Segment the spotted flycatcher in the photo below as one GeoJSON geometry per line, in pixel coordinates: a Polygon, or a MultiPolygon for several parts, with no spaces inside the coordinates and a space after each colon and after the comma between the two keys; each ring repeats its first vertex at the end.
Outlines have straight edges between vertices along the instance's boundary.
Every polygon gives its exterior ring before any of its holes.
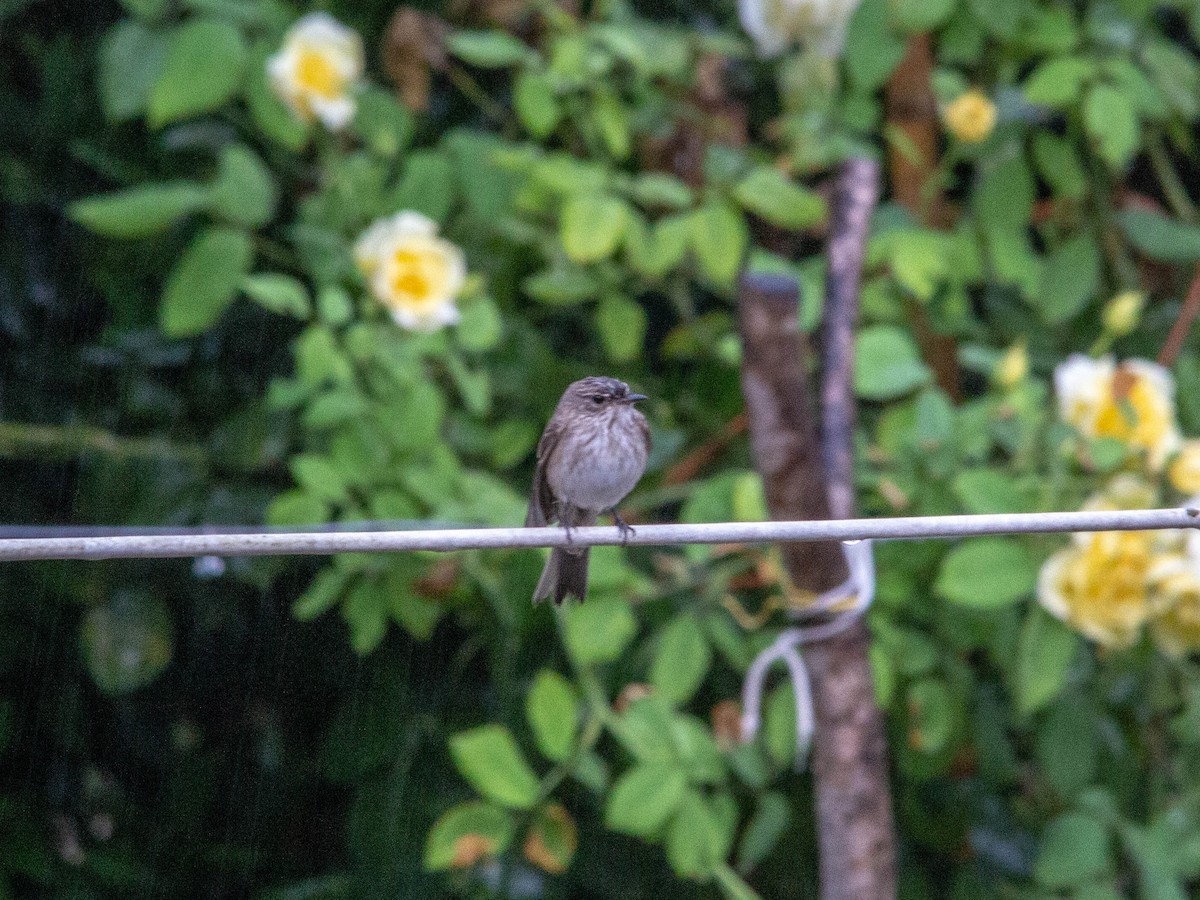
{"type": "MultiPolygon", "coordinates": [[[[545,526],[555,519],[570,533],[572,528],[594,524],[599,514],[612,509],[617,526],[624,532],[629,529],[613,509],[630,492],[644,472],[651,445],[650,431],[645,418],[633,405],[647,397],[631,392],[625,383],[608,377],[589,377],[568,385],[538,444],[532,494],[525,525],[529,527],[545,526]]],[[[552,596],[556,605],[572,594],[583,601],[587,586],[588,547],[553,548],[533,595],[534,603],[552,596]]]]}

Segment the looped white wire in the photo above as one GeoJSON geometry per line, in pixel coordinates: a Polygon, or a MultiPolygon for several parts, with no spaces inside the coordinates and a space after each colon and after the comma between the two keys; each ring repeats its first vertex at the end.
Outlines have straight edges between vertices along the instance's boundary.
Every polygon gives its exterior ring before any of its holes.
{"type": "Polygon", "coordinates": [[[823,593],[812,603],[791,613],[794,618],[805,618],[830,611],[848,600],[853,600],[852,606],[837,611],[832,620],[816,625],[797,625],[783,631],[774,642],[756,656],[747,673],[743,688],[741,727],[741,740],[746,743],[754,741],[760,728],[762,699],[767,672],[774,662],[783,660],[792,684],[796,707],[796,750],[795,767],[799,770],[804,767],[814,732],[815,718],[810,681],[799,645],[825,639],[846,629],[866,612],[875,597],[875,569],[871,540],[841,542],[849,573],[847,581],[823,593]]]}

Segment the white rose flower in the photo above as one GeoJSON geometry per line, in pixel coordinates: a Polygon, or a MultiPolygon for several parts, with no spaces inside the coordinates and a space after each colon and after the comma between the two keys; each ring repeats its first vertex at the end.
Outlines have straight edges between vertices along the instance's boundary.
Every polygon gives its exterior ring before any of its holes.
{"type": "Polygon", "coordinates": [[[737,9],[742,26],[754,41],[759,53],[765,57],[777,56],[794,43],[802,43],[829,57],[838,57],[843,49],[848,22],[861,0],[738,0],[737,9]]]}
{"type": "Polygon", "coordinates": [[[356,106],[353,91],[362,77],[364,66],[363,44],[359,35],[326,13],[316,12],[302,17],[287,31],[282,48],[267,61],[267,70],[273,90],[304,121],[318,120],[327,128],[334,131],[344,128],[353,118],[356,106]]]}
{"type": "Polygon", "coordinates": [[[460,315],[454,302],[465,285],[467,273],[465,259],[460,248],[437,235],[437,223],[416,212],[405,211],[373,223],[359,238],[354,248],[355,262],[367,279],[373,294],[389,311],[397,324],[409,330],[430,331],[458,321],[460,315]]]}

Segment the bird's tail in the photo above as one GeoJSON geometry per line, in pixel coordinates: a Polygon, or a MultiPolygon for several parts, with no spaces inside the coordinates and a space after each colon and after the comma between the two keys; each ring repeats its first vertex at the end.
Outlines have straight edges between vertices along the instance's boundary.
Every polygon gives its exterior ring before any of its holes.
{"type": "Polygon", "coordinates": [[[583,601],[586,595],[589,552],[587,548],[572,549],[562,548],[554,548],[546,563],[533,596],[533,603],[552,597],[556,605],[561,604],[565,598],[572,595],[583,601]]]}

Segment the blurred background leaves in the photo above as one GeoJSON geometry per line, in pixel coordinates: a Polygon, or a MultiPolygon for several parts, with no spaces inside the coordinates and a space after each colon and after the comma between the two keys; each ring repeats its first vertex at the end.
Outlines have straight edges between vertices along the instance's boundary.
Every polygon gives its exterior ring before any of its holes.
{"type": "MultiPolygon", "coordinates": [[[[325,19],[283,0],[128,0],[81,5],[53,0],[0,1],[0,451],[5,536],[39,526],[335,525],[350,522],[513,524],[521,521],[533,444],[565,383],[600,370],[649,393],[656,454],[626,513],[637,521],[762,519],[765,505],[744,438],[731,290],[741,269],[789,274],[803,286],[803,327],[819,329],[831,172],[851,153],[882,156],[889,178],[867,251],[855,376],[859,504],[868,515],[1032,511],[1179,503],[1197,490],[1200,356],[1187,326],[1199,310],[1200,221],[1194,197],[1200,8],[1189,0],[714,3],[330,3],[325,19]]],[[[767,549],[691,547],[677,552],[596,550],[588,604],[555,614],[527,603],[541,561],[531,553],[7,565],[0,573],[0,897],[816,896],[809,776],[797,772],[792,689],[769,690],[760,740],[740,743],[736,700],[745,668],[802,598],[767,549]]],[[[892,759],[904,897],[1191,896],[1200,876],[1198,548],[1171,536],[1033,537],[880,545],[871,661],[892,759]]]]}

